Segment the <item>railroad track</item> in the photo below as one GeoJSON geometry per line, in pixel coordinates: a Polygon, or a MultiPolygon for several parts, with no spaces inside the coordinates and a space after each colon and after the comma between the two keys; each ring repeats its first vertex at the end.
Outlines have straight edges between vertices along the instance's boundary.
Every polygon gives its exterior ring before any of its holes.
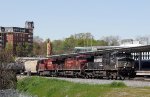
{"type": "MultiPolygon", "coordinates": [[[[144,78],[146,77],[137,77],[133,78],[127,79],[124,80],[128,80],[141,81],[146,81],[150,82],[150,77],[144,78]]],[[[19,77],[17,78],[23,78],[28,76],[26,75],[20,74],[16,75],[19,77]]],[[[105,76],[104,78],[87,78],[90,79],[95,79],[102,80],[106,80],[105,76]]],[[[71,78],[75,79],[76,78],[70,77],[50,77],[51,78],[71,78]]],[[[81,79],[87,79],[85,78],[78,78],[81,79]]],[[[36,75],[31,75],[34,76],[38,76],[36,75]]],[[[50,78],[48,77],[46,77],[46,78],[50,78]]],[[[44,77],[43,75],[42,77],[44,77]]],[[[115,80],[114,78],[113,80],[115,80]]],[[[110,80],[111,80],[111,79],[110,78],[110,80]]]]}

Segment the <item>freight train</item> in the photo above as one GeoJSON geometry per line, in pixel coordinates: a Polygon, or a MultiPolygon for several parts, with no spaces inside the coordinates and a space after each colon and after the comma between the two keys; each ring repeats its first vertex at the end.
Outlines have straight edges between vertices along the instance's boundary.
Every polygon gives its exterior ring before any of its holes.
{"type": "Polygon", "coordinates": [[[31,67],[35,69],[31,69],[29,70],[34,70],[34,74],[36,69],[36,73],[41,76],[55,76],[72,77],[91,78],[99,78],[116,79],[120,79],[131,78],[135,76],[135,67],[134,69],[135,62],[132,58],[131,54],[122,52],[123,53],[115,52],[105,52],[107,53],[93,54],[82,54],[82,53],[75,55],[63,57],[59,56],[38,60],[38,62],[35,62],[34,66],[31,67]]]}

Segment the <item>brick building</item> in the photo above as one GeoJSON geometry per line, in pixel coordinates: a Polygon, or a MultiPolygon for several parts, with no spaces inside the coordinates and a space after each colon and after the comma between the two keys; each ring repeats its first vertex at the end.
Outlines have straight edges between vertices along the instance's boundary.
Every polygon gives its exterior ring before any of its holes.
{"type": "Polygon", "coordinates": [[[19,44],[23,45],[22,46],[26,43],[28,43],[31,47],[32,49],[33,45],[33,36],[34,22],[27,21],[25,22],[25,26],[24,28],[20,27],[0,27],[0,49],[4,49],[5,48],[7,44],[11,44],[13,48],[14,53],[16,50],[16,46],[19,44]]]}

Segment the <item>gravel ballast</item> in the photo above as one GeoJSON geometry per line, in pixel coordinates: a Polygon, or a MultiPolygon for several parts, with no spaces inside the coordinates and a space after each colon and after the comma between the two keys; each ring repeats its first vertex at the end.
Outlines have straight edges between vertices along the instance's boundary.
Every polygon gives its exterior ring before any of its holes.
{"type": "Polygon", "coordinates": [[[11,89],[8,89],[4,90],[0,90],[0,97],[39,97],[37,96],[31,96],[31,95],[19,92],[17,90],[11,89]]]}
{"type": "MultiPolygon", "coordinates": [[[[57,78],[54,77],[55,79],[64,80],[77,83],[81,83],[94,84],[109,84],[113,82],[124,82],[127,86],[134,87],[150,87],[150,80],[149,82],[147,81],[143,81],[129,80],[112,80],[98,79],[87,79],[73,78],[59,78],[55,77],[57,78]]],[[[48,78],[50,78],[49,76],[48,78]]]]}

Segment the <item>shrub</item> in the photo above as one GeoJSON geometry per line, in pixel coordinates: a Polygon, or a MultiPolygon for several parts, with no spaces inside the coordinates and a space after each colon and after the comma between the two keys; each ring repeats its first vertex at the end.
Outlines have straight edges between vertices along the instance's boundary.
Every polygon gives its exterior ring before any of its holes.
{"type": "Polygon", "coordinates": [[[112,87],[126,87],[126,84],[122,82],[113,82],[109,85],[112,87]]]}

